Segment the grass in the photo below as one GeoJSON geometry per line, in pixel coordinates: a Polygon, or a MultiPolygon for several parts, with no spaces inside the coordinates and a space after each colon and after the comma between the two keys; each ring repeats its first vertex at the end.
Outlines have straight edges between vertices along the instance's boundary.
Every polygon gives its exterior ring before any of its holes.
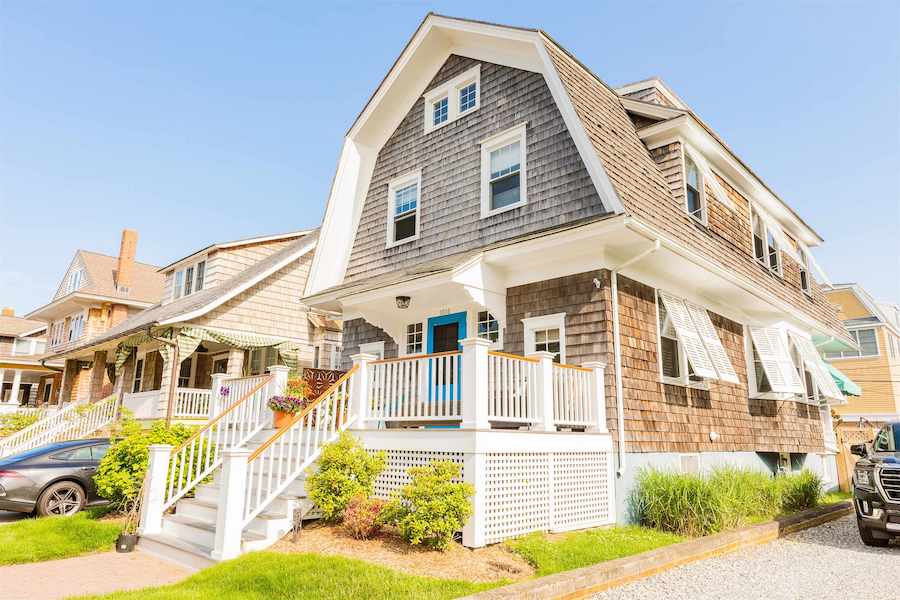
{"type": "Polygon", "coordinates": [[[612,528],[587,530],[560,535],[548,535],[541,533],[534,533],[506,542],[506,547],[521,556],[535,567],[537,576],[543,576],[578,568],[643,552],[682,541],[682,537],[674,534],[661,532],[637,526],[625,526],[612,528]]]}
{"type": "Polygon", "coordinates": [[[459,597],[492,588],[502,584],[481,584],[408,575],[358,560],[313,554],[284,554],[269,552],[255,552],[201,571],[181,582],[173,585],[90,597],[94,599],[113,600],[194,600],[198,598],[215,598],[219,600],[318,600],[325,597],[331,600],[385,600],[397,598],[413,598],[424,600],[441,600],[459,597]]]}
{"type": "Polygon", "coordinates": [[[820,502],[821,505],[835,504],[841,502],[848,501],[852,499],[852,492],[834,491],[835,492],[830,492],[824,495],[823,496],[820,502]]]}
{"type": "Polygon", "coordinates": [[[106,511],[95,509],[90,509],[70,517],[50,517],[27,519],[0,526],[0,565],[8,565],[42,561],[72,557],[100,550],[112,550],[122,527],[120,523],[98,520],[106,511]]]}

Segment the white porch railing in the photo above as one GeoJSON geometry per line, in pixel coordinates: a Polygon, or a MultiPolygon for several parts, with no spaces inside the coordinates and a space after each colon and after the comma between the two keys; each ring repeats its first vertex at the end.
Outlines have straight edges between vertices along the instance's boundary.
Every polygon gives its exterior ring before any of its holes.
{"type": "Polygon", "coordinates": [[[210,414],[210,403],[211,389],[187,388],[180,387],[176,389],[176,399],[174,411],[175,418],[200,418],[207,419],[210,414]]]}
{"type": "Polygon", "coordinates": [[[540,418],[540,405],[538,401],[538,378],[539,360],[500,352],[488,352],[488,418],[493,421],[499,421],[529,424],[536,423],[540,418]]]}
{"type": "Polygon", "coordinates": [[[591,381],[593,374],[591,369],[568,365],[554,364],[552,369],[553,375],[553,423],[560,426],[590,426],[596,422],[591,393],[591,381]]]}
{"type": "Polygon", "coordinates": [[[0,439],[0,457],[11,455],[38,446],[32,441],[41,439],[64,423],[70,416],[75,415],[76,403],[71,403],[50,415],[44,415],[39,420],[25,428],[7,437],[0,439]]]}
{"type": "Polygon", "coordinates": [[[222,448],[242,446],[254,435],[271,422],[272,413],[266,406],[268,399],[277,392],[275,384],[283,386],[285,382],[275,382],[274,375],[264,375],[224,381],[217,395],[226,409],[208,423],[172,452],[168,472],[168,479],[162,509],[165,510],[190,491],[222,464],[222,448]]]}
{"type": "MultiPolygon", "coordinates": [[[[210,412],[211,390],[203,388],[180,388],[176,388],[175,403],[173,409],[173,417],[177,419],[206,419],[220,411],[210,412]]],[[[161,390],[149,390],[144,392],[125,393],[123,403],[138,419],[152,419],[159,418],[166,413],[166,406],[167,398],[164,398],[161,390]]]]}
{"type": "Polygon", "coordinates": [[[369,396],[371,404],[370,421],[416,421],[459,420],[461,416],[461,352],[447,352],[374,361],[369,364],[369,396]]]}

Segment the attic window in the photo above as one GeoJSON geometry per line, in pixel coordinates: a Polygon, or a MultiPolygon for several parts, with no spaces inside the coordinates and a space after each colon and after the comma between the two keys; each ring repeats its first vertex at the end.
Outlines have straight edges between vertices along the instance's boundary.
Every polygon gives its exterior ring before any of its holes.
{"type": "Polygon", "coordinates": [[[173,300],[196,293],[204,289],[206,260],[204,259],[178,270],[174,273],[173,296],[173,300]]]}
{"type": "Polygon", "coordinates": [[[702,189],[702,178],[698,167],[690,157],[685,156],[685,179],[686,209],[689,215],[696,220],[702,223],[706,222],[702,189]]]}
{"type": "Polygon", "coordinates": [[[480,106],[480,95],[481,91],[480,76],[480,64],[428,91],[424,96],[425,104],[424,130],[426,134],[455,121],[477,110],[480,106]]]}
{"type": "Polygon", "coordinates": [[[67,288],[67,293],[72,293],[80,288],[83,280],[84,271],[83,267],[72,271],[69,277],[67,288]]]}

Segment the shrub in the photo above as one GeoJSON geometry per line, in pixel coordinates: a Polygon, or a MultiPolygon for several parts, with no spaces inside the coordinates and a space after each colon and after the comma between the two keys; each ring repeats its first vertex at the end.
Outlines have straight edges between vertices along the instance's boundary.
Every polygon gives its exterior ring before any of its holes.
{"type": "Polygon", "coordinates": [[[343,515],[343,526],[350,535],[357,539],[368,539],[382,527],[379,518],[385,505],[384,501],[374,498],[367,498],[360,493],[352,498],[343,515]]]}
{"type": "Polygon", "coordinates": [[[41,418],[42,414],[37,411],[14,413],[0,416],[0,437],[12,434],[22,430],[36,422],[41,418]]]}
{"type": "Polygon", "coordinates": [[[817,506],[821,499],[822,482],[820,477],[808,470],[803,470],[800,474],[782,476],[776,479],[779,484],[782,512],[796,512],[817,506]]]}
{"type": "Polygon", "coordinates": [[[384,521],[396,525],[405,539],[413,545],[423,544],[438,549],[445,549],[452,540],[455,532],[461,529],[472,513],[470,499],[475,490],[470,484],[452,481],[460,475],[460,466],[450,461],[432,461],[428,465],[407,469],[412,481],[401,489],[384,511],[384,521]]]}
{"type": "Polygon", "coordinates": [[[307,490],[312,500],[322,513],[324,519],[330,521],[339,520],[353,497],[358,495],[371,496],[376,478],[384,468],[386,459],[383,452],[369,454],[350,433],[344,432],[337,441],[324,446],[318,462],[318,470],[310,474],[307,480],[307,490]]]}
{"type": "MultiPolygon", "coordinates": [[[[193,429],[177,423],[167,428],[164,421],[156,421],[149,430],[143,430],[135,420],[123,423],[121,433],[123,437],[112,445],[99,464],[94,480],[99,495],[108,500],[117,510],[123,510],[133,505],[141,488],[148,463],[149,455],[148,447],[153,444],[166,444],[177,446],[191,436],[193,429]]],[[[198,452],[197,461],[203,453],[198,452]]]]}

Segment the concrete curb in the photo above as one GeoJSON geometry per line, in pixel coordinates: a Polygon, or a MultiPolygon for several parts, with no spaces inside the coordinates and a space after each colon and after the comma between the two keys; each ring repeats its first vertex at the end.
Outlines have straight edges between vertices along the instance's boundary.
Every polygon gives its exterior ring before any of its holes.
{"type": "Polygon", "coordinates": [[[770,542],[784,535],[820,525],[847,515],[852,511],[850,502],[843,502],[814,508],[768,522],[687,541],[642,553],[536,579],[521,582],[469,596],[465,600],[549,599],[564,600],[574,600],[656,574],[681,565],[728,553],[744,547],[770,542]]]}

